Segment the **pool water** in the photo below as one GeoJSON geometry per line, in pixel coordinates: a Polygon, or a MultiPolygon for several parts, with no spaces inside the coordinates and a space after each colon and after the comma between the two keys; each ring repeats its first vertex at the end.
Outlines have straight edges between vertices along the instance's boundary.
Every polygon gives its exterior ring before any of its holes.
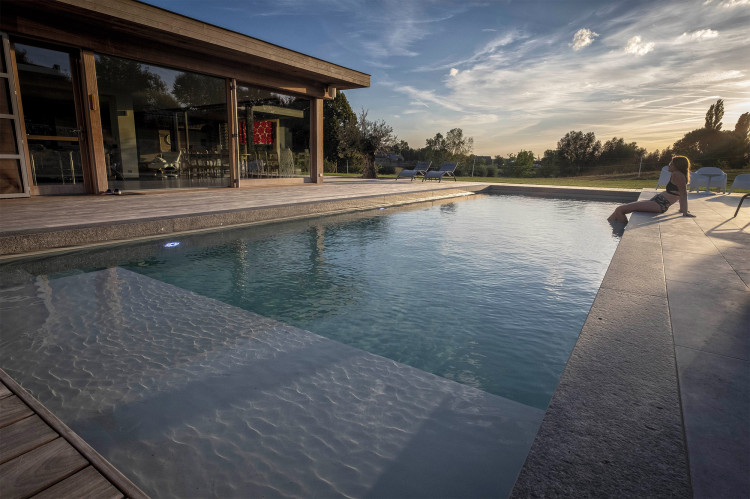
{"type": "Polygon", "coordinates": [[[160,496],[323,496],[404,495],[408,471],[419,463],[432,462],[430,483],[407,495],[442,494],[455,484],[472,484],[472,489],[455,490],[455,495],[504,495],[509,492],[578,335],[619,240],[606,220],[616,203],[512,196],[486,196],[473,199],[213,232],[51,257],[0,266],[0,304],[3,316],[0,365],[147,492],[160,496]],[[438,455],[453,456],[442,469],[438,455]]]}
{"type": "Polygon", "coordinates": [[[121,264],[124,268],[324,336],[452,380],[540,408],[545,409],[579,333],[619,239],[605,220],[613,204],[516,196],[488,196],[472,201],[443,204],[426,209],[338,222],[321,219],[301,228],[298,224],[273,229],[268,238],[247,237],[254,229],[233,234],[237,238],[217,244],[187,239],[152,256],[121,264]]]}

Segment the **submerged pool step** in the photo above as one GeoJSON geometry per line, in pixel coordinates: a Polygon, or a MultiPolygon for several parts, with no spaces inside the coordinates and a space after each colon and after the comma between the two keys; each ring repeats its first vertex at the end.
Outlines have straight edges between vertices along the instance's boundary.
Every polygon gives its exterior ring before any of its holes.
{"type": "Polygon", "coordinates": [[[433,497],[440,495],[471,497],[507,497],[543,416],[543,411],[472,388],[121,268],[117,268],[39,281],[15,292],[37,302],[39,321],[28,321],[10,311],[3,316],[11,324],[29,324],[20,341],[35,329],[37,352],[30,345],[3,361],[23,376],[78,433],[155,496],[334,496],[433,497]],[[53,362],[43,357],[47,347],[59,352],[53,362]],[[41,381],[44,372],[55,375],[41,381]]]}

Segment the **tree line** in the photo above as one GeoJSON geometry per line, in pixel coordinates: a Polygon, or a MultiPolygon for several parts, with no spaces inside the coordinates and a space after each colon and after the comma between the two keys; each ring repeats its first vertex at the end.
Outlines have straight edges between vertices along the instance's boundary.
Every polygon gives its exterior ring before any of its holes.
{"type": "Polygon", "coordinates": [[[669,163],[672,155],[686,155],[695,167],[715,166],[725,169],[750,168],[750,112],[743,113],[732,130],[723,130],[724,103],[722,99],[711,105],[706,114],[704,127],[689,132],[669,147],[651,152],[620,137],[614,137],[602,143],[593,132],[570,131],[559,140],[556,149],[547,149],[540,158],[531,151],[523,150],[505,157],[498,155],[492,158],[473,155],[473,138],[465,136],[461,128],[454,128],[444,135],[438,131],[434,137],[426,139],[424,147],[414,149],[393,134],[393,129],[383,121],[369,121],[364,109],[358,116],[352,111],[344,94],[339,92],[334,100],[326,101],[324,108],[324,152],[327,171],[335,171],[344,160],[351,166],[350,171],[362,172],[365,177],[376,177],[378,173],[392,173],[392,162],[378,165],[376,160],[378,153],[395,155],[407,162],[431,160],[434,165],[449,161],[459,162],[457,174],[461,176],[562,177],[601,173],[606,174],[624,172],[657,170],[669,163]]]}

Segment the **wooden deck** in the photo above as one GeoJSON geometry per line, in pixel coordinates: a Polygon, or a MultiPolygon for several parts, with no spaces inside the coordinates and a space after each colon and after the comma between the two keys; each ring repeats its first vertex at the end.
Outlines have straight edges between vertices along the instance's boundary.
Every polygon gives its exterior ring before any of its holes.
{"type": "Polygon", "coordinates": [[[4,499],[33,497],[44,498],[92,497],[101,498],[147,498],[144,493],[4,372],[0,368],[0,496],[4,499]]]}

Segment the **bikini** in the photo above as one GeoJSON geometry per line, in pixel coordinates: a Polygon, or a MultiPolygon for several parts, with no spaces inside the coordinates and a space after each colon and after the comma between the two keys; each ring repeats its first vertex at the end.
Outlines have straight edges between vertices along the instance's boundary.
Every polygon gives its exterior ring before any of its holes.
{"type": "MultiPolygon", "coordinates": [[[[667,199],[664,195],[660,193],[653,197],[651,200],[657,203],[660,208],[662,213],[666,212],[672,203],[671,201],[667,199]]],[[[666,186],[665,192],[668,194],[677,196],[679,193],[679,188],[670,180],[666,186]]]]}

